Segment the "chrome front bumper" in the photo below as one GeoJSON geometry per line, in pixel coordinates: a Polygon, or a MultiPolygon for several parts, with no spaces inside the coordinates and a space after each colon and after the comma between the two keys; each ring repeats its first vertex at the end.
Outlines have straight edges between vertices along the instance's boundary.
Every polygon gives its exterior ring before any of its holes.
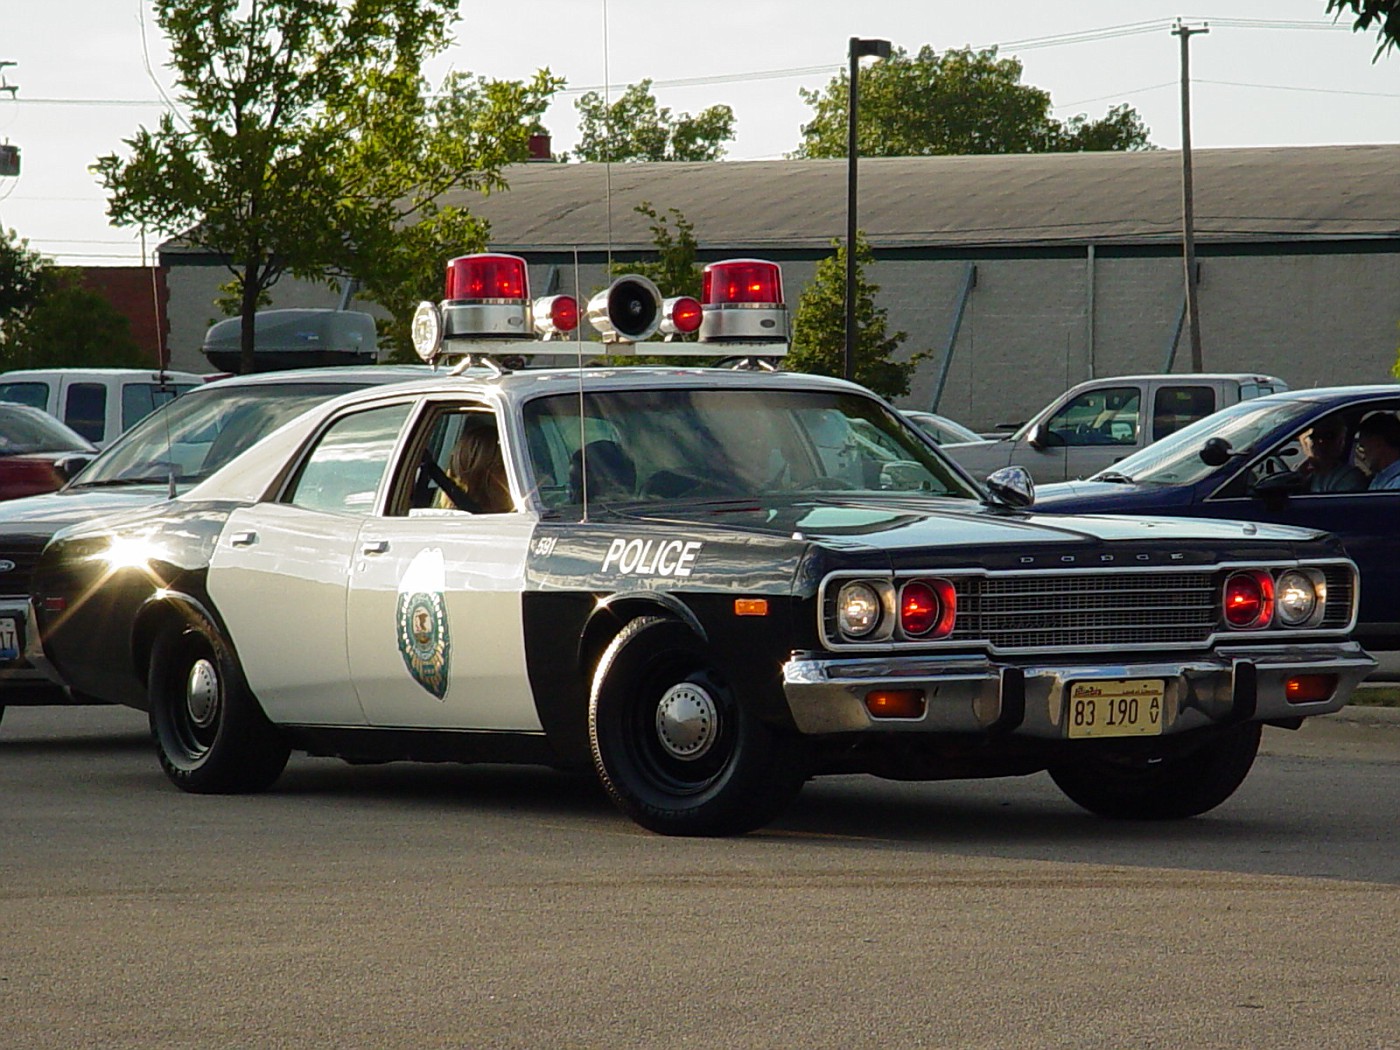
{"type": "Polygon", "coordinates": [[[1353,642],[1221,648],[1206,653],[1172,659],[1157,656],[1134,662],[1017,661],[964,656],[836,658],[795,657],[784,666],[784,690],[795,725],[804,734],[871,732],[958,733],[1010,733],[1020,736],[1054,739],[1066,737],[1066,699],[1073,682],[1119,679],[1161,679],[1165,683],[1162,732],[1169,735],[1223,722],[1280,720],[1334,712],[1344,706],[1354,688],[1376,665],[1376,661],[1353,642]],[[922,718],[875,718],[868,712],[864,697],[873,690],[922,690],[928,705],[922,718]],[[1292,703],[1285,695],[1285,683],[1295,675],[1336,675],[1336,687],[1325,700],[1292,703]]]}

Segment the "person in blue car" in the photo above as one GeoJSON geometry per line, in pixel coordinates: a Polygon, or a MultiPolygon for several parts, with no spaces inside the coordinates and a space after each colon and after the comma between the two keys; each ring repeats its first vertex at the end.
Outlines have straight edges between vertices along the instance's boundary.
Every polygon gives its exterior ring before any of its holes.
{"type": "Polygon", "coordinates": [[[1400,419],[1388,412],[1374,412],[1363,419],[1358,428],[1358,446],[1366,466],[1371,473],[1369,490],[1400,490],[1400,419]]]}
{"type": "Polygon", "coordinates": [[[1368,488],[1368,476],[1349,461],[1348,428],[1341,415],[1332,415],[1318,421],[1301,435],[1299,440],[1306,457],[1298,471],[1307,477],[1307,491],[1313,493],[1354,492],[1368,488]]]}

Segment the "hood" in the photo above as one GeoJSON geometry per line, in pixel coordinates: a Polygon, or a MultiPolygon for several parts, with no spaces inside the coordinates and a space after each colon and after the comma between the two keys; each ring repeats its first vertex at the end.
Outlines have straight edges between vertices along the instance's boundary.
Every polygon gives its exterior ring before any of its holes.
{"type": "Polygon", "coordinates": [[[69,488],[46,494],[0,502],[0,555],[7,544],[45,542],[59,528],[109,514],[159,502],[168,496],[168,487],[162,484],[87,488],[69,488]]]}
{"type": "Polygon", "coordinates": [[[1068,515],[1015,512],[969,501],[945,499],[903,500],[825,498],[796,502],[694,504],[680,509],[671,504],[664,513],[644,513],[638,508],[627,508],[626,518],[698,529],[728,529],[789,536],[835,549],[892,551],[908,549],[958,548],[962,558],[971,550],[997,546],[1020,551],[1030,547],[1096,546],[1103,543],[1145,543],[1162,546],[1181,544],[1214,547],[1263,540],[1285,543],[1304,541],[1319,535],[1313,531],[1289,526],[1190,518],[1093,515],[1068,515]]]}

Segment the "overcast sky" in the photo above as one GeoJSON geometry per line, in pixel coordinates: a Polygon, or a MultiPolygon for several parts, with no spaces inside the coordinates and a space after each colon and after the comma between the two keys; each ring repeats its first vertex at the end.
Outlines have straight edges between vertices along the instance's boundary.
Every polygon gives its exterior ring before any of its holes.
{"type": "MultiPolygon", "coordinates": [[[[776,159],[795,148],[810,110],[797,95],[799,87],[820,88],[844,67],[850,36],[886,38],[906,50],[995,45],[1024,62],[1023,81],[1049,91],[1058,117],[1102,117],[1112,105],[1127,102],[1143,116],[1155,145],[1180,148],[1179,41],[1169,30],[1176,18],[1211,30],[1190,40],[1194,147],[1400,142],[1400,53],[1373,62],[1377,40],[1333,23],[1324,0],[1209,0],[1193,10],[1154,0],[736,0],[490,0],[462,0],[454,44],[432,71],[434,80],[449,69],[518,80],[546,66],[569,84],[545,117],[557,150],[570,148],[577,135],[576,99],[611,82],[613,98],[628,84],[651,77],[659,103],[681,114],[725,102],[735,110],[737,138],[727,153],[731,160],[776,159]]],[[[14,229],[36,249],[66,264],[135,265],[143,262],[141,233],[107,224],[104,196],[87,167],[101,154],[124,151],[123,139],[157,122],[164,96],[176,97],[162,38],[146,0],[2,0],[0,60],[16,63],[0,71],[17,92],[0,91],[0,138],[22,148],[22,176],[0,179],[0,226],[14,229]]],[[[144,241],[148,254],[162,238],[153,232],[144,241]]]]}

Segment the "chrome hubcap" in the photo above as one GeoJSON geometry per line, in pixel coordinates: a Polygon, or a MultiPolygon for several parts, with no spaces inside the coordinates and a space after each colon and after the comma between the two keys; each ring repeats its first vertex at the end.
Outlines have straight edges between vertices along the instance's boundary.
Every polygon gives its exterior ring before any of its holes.
{"type": "Polygon", "coordinates": [[[217,671],[212,663],[206,659],[198,659],[191,667],[186,686],[186,706],[192,723],[199,728],[208,728],[214,724],[218,716],[219,702],[219,687],[217,671]]]}
{"type": "Polygon", "coordinates": [[[694,760],[704,755],[714,743],[718,729],[718,708],[713,698],[703,687],[691,682],[683,682],[669,688],[659,701],[656,714],[656,729],[659,741],[670,755],[682,760],[694,760]]]}

